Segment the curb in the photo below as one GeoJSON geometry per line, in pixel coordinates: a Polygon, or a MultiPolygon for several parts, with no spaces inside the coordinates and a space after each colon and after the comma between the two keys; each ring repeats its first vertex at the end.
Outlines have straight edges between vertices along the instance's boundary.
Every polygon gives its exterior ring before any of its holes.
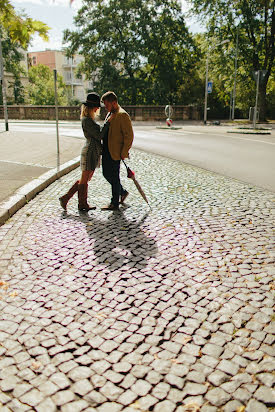
{"type": "Polygon", "coordinates": [[[7,220],[21,208],[29,201],[35,197],[36,195],[47,187],[52,183],[57,180],[61,177],[67,174],[78,167],[80,163],[79,156],[61,165],[59,168],[55,168],[43,174],[39,177],[35,179],[21,187],[6,201],[0,204],[0,226],[4,224],[7,220]]]}
{"type": "Polygon", "coordinates": [[[258,135],[271,135],[271,132],[266,132],[262,131],[261,133],[261,131],[257,132],[253,131],[245,131],[241,130],[243,131],[227,131],[227,133],[243,134],[258,135]]]}

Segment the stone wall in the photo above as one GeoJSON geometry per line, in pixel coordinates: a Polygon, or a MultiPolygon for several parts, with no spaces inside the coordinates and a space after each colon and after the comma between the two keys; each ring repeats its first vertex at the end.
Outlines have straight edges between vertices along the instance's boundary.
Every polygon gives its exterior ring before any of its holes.
{"type": "MultiPolygon", "coordinates": [[[[8,115],[9,119],[28,120],[55,120],[55,106],[17,106],[8,106],[8,115]]],[[[164,111],[165,106],[132,106],[122,105],[130,115],[133,120],[163,120],[167,118],[164,111]]],[[[198,108],[194,106],[173,106],[174,111],[173,120],[200,120],[200,114],[198,108]]],[[[59,106],[58,111],[60,120],[79,120],[80,116],[80,110],[79,106],[59,106]]],[[[3,106],[0,106],[0,119],[4,118],[3,106]]]]}

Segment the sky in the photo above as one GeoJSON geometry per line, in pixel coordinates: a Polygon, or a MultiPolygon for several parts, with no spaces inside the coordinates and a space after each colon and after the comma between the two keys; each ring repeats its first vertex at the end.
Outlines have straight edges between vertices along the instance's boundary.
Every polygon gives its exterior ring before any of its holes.
{"type": "MultiPolygon", "coordinates": [[[[81,7],[81,0],[74,0],[70,8],[69,0],[11,0],[11,3],[17,12],[23,11],[30,17],[36,20],[40,20],[47,24],[51,28],[49,32],[49,42],[45,42],[37,35],[35,35],[27,51],[43,51],[47,49],[55,49],[60,50],[62,46],[63,31],[68,28],[74,28],[73,17],[77,14],[77,10],[81,7]]],[[[192,32],[196,32],[201,31],[200,25],[192,19],[188,18],[186,20],[187,25],[192,32]]],[[[188,7],[185,0],[181,0],[184,11],[187,11],[188,7]]]]}

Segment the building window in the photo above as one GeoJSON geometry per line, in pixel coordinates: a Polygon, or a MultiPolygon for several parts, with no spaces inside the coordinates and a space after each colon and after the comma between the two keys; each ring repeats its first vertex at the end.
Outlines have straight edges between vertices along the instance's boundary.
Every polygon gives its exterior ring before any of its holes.
{"type": "Polygon", "coordinates": [[[36,57],[37,56],[33,56],[32,59],[32,65],[36,65],[37,64],[36,57]]]}

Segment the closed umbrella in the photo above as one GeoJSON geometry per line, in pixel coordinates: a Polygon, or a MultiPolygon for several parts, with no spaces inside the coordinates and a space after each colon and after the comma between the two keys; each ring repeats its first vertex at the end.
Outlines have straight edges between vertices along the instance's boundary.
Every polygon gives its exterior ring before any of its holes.
{"type": "Polygon", "coordinates": [[[130,169],[127,165],[123,159],[123,162],[127,170],[127,177],[133,180],[134,183],[142,197],[149,206],[151,210],[151,207],[145,194],[139,183],[136,179],[135,176],[135,172],[130,169]]]}

